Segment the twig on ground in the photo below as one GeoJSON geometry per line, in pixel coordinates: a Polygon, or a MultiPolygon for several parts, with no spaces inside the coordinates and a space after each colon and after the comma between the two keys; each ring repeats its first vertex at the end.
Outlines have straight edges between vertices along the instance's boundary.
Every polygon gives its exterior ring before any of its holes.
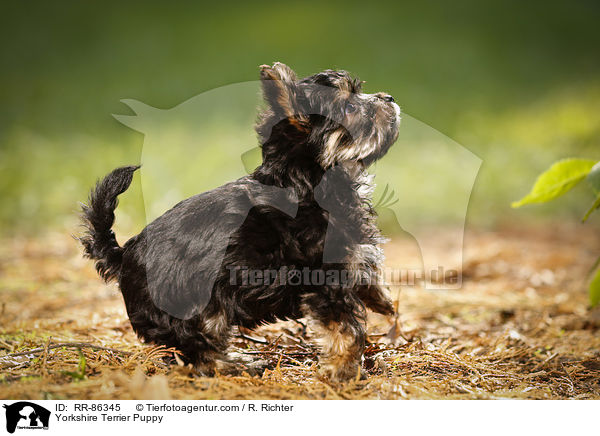
{"type": "Polygon", "coordinates": [[[97,350],[109,351],[126,355],[133,355],[134,353],[127,351],[96,345],[90,343],[78,342],[69,342],[67,343],[61,343],[50,345],[48,344],[46,347],[38,348],[22,352],[7,354],[3,356],[0,356],[0,358],[14,357],[21,356],[26,356],[32,354],[37,354],[46,352],[53,349],[61,348],[65,347],[70,348],[89,348],[97,350]]]}
{"type": "Polygon", "coordinates": [[[270,343],[266,340],[260,339],[245,335],[245,334],[240,331],[238,336],[237,337],[242,339],[250,341],[255,343],[264,344],[268,344],[270,343]]]}
{"type": "Polygon", "coordinates": [[[51,344],[52,337],[49,337],[45,345],[44,350],[42,355],[42,359],[40,371],[42,375],[44,378],[47,374],[46,367],[47,359],[49,351],[49,348],[51,344]]]}
{"type": "Polygon", "coordinates": [[[552,360],[557,356],[558,356],[558,353],[553,353],[543,361],[534,367],[531,371],[532,373],[537,371],[542,368],[548,363],[552,360]]]}
{"type": "Polygon", "coordinates": [[[570,374],[564,366],[562,362],[560,360],[559,363],[562,370],[566,375],[570,383],[570,392],[574,392],[575,389],[574,382],[570,374]]]}
{"type": "Polygon", "coordinates": [[[294,355],[295,356],[311,356],[315,355],[315,353],[307,352],[291,352],[283,353],[276,351],[244,351],[240,353],[251,355],[259,355],[263,354],[272,355],[278,355],[282,354],[284,356],[290,355],[290,356],[294,355]]]}

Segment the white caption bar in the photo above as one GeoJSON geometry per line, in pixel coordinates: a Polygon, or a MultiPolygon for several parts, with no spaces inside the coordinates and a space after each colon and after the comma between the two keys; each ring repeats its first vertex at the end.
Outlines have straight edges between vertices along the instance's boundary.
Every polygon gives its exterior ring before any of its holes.
{"type": "Polygon", "coordinates": [[[598,403],[587,401],[393,401],[274,401],[269,400],[247,401],[164,401],[154,400],[110,401],[38,401],[0,400],[4,407],[0,424],[0,434],[31,435],[103,435],[136,432],[145,436],[171,434],[183,435],[230,434],[233,430],[242,431],[244,436],[262,435],[270,429],[286,435],[329,434],[374,434],[386,432],[405,435],[434,434],[487,435],[528,434],[589,434],[598,403]]]}

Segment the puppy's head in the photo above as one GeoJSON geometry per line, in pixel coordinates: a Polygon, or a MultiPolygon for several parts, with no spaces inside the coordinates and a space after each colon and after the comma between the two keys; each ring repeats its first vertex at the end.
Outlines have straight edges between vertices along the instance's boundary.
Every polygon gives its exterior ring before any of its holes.
{"type": "Polygon", "coordinates": [[[270,145],[271,150],[277,146],[277,153],[288,153],[293,148],[302,147],[304,153],[312,157],[325,169],[343,162],[357,162],[366,166],[384,155],[397,138],[400,119],[400,109],[391,96],[385,93],[367,94],[361,92],[361,81],[352,77],[345,71],[327,70],[299,80],[293,70],[281,63],[276,63],[272,66],[265,65],[261,66],[261,78],[264,97],[268,107],[263,114],[257,129],[262,142],[270,145]]]}

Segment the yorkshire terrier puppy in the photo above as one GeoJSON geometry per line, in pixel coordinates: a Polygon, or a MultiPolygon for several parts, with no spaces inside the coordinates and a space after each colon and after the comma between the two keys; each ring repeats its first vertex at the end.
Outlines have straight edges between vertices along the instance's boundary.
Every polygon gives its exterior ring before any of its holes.
{"type": "Polygon", "coordinates": [[[334,381],[344,381],[358,376],[365,342],[366,307],[383,314],[393,314],[393,306],[383,290],[374,280],[382,263],[381,239],[370,197],[373,189],[366,167],[385,154],[397,138],[401,111],[390,95],[361,93],[361,82],[344,71],[327,70],[300,80],[286,64],[261,65],[260,76],[266,108],[260,116],[256,129],[262,146],[262,164],[250,175],[207,192],[183,200],[120,247],[112,230],[118,195],[128,189],[137,166],[117,168],[97,184],[82,212],[87,233],[81,239],[86,256],[94,260],[100,276],[107,281],[118,280],[132,327],[142,340],[180,349],[184,360],[205,375],[235,364],[226,359],[225,354],[233,325],[249,328],[278,320],[306,318],[318,336],[320,371],[334,381]]]}

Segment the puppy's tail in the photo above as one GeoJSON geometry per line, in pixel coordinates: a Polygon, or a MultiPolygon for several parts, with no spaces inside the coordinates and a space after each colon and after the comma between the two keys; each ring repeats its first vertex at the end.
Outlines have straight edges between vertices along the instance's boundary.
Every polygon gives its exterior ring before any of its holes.
{"type": "Polygon", "coordinates": [[[90,193],[88,205],[82,205],[82,218],[83,224],[87,231],[85,235],[79,238],[84,248],[86,257],[96,260],[96,268],[100,276],[107,282],[117,278],[121,268],[123,249],[118,244],[114,233],[111,229],[115,219],[114,212],[118,204],[117,197],[128,189],[132,181],[133,174],[140,166],[126,166],[114,170],[103,179],[97,183],[90,193]]]}

